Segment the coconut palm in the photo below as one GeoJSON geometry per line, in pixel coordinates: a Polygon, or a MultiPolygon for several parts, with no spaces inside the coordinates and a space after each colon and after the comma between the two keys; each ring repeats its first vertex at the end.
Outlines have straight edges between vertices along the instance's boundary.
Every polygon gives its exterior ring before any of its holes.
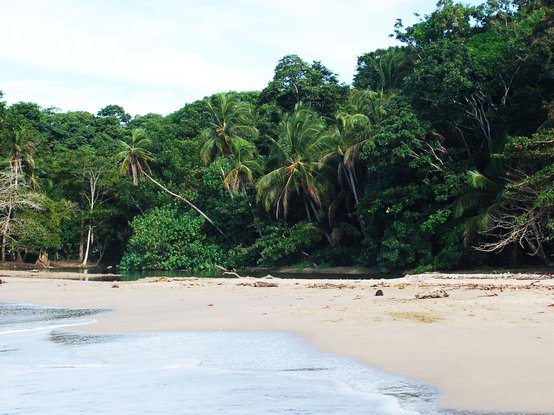
{"type": "Polygon", "coordinates": [[[133,130],[129,142],[121,140],[117,140],[120,150],[115,156],[116,160],[120,163],[120,170],[122,174],[130,175],[133,181],[133,185],[138,185],[139,181],[144,181],[146,174],[146,170],[150,172],[150,168],[147,162],[151,162],[155,160],[154,155],[145,147],[150,144],[150,140],[143,129],[138,128],[133,130]]]}
{"type": "Polygon", "coordinates": [[[243,139],[236,139],[232,145],[232,151],[233,153],[230,159],[233,163],[232,169],[229,172],[225,177],[223,183],[225,188],[233,195],[246,192],[245,183],[253,183],[255,174],[261,174],[262,170],[262,166],[258,161],[254,159],[255,151],[255,146],[251,143],[243,139]]]}
{"type": "Polygon", "coordinates": [[[201,148],[200,153],[201,158],[206,164],[220,157],[226,157],[231,155],[233,151],[233,143],[239,139],[249,139],[254,138],[258,135],[258,131],[253,125],[252,107],[248,102],[240,101],[236,95],[232,94],[218,94],[212,99],[206,101],[211,117],[209,126],[201,132],[201,138],[204,143],[201,148]]]}
{"type": "Polygon", "coordinates": [[[35,165],[33,156],[36,151],[37,137],[33,130],[25,126],[20,126],[14,129],[13,133],[9,138],[7,152],[7,160],[10,165],[11,169],[14,173],[16,178],[16,187],[19,177],[24,174],[24,164],[25,164],[32,169],[35,165]]]}
{"type": "Polygon", "coordinates": [[[355,203],[358,204],[359,198],[357,187],[357,177],[356,173],[359,154],[364,147],[372,142],[376,130],[385,113],[383,109],[383,105],[388,97],[381,92],[364,90],[353,92],[347,105],[337,113],[338,127],[338,134],[335,147],[323,157],[325,161],[338,160],[338,178],[341,183],[345,179],[353,195],[355,203]]]}
{"type": "Polygon", "coordinates": [[[383,91],[384,90],[390,90],[399,88],[402,81],[413,69],[413,62],[407,50],[399,47],[391,47],[379,59],[378,71],[380,80],[380,85],[376,86],[376,89],[383,91]]]}
{"type": "Polygon", "coordinates": [[[467,243],[474,234],[486,231],[490,228],[493,222],[493,217],[500,207],[499,197],[505,188],[499,181],[499,179],[493,179],[478,171],[468,171],[468,189],[454,202],[454,216],[459,219],[467,214],[474,212],[474,215],[467,218],[465,222],[464,240],[467,243]]]}
{"type": "Polygon", "coordinates": [[[203,212],[195,205],[187,199],[180,195],[171,191],[147,173],[151,172],[148,162],[155,162],[155,157],[146,147],[150,142],[143,129],[133,129],[129,143],[122,140],[118,140],[120,151],[116,153],[115,158],[120,164],[120,170],[123,174],[132,176],[134,186],[138,185],[139,181],[142,181],[147,178],[167,193],[183,201],[196,211],[220,232],[224,236],[224,232],[203,212]]]}
{"type": "Polygon", "coordinates": [[[276,168],[258,180],[257,187],[257,200],[262,202],[267,211],[274,209],[276,218],[282,217],[286,218],[289,210],[291,200],[295,195],[303,203],[306,215],[311,222],[313,213],[316,217],[319,209],[322,205],[322,198],[325,192],[326,181],[322,177],[322,171],[324,164],[321,160],[322,155],[329,151],[334,139],[334,134],[327,129],[323,119],[300,103],[295,106],[295,111],[285,117],[279,126],[279,137],[277,141],[273,140],[274,147],[272,151],[273,158],[276,168]]]}

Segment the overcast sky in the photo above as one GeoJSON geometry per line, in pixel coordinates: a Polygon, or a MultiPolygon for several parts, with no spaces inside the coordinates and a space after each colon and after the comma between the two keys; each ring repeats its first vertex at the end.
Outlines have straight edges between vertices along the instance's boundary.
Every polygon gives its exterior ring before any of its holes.
{"type": "Polygon", "coordinates": [[[296,54],[306,61],[318,60],[338,74],[342,82],[351,83],[358,55],[396,43],[388,35],[393,32],[396,18],[401,18],[407,23],[415,22],[414,11],[424,14],[433,11],[436,0],[47,0],[0,0],[1,27],[3,38],[0,47],[0,88],[6,102],[31,101],[45,107],[53,106],[64,110],[86,110],[94,113],[108,104],[120,104],[132,115],[152,112],[166,114],[181,108],[184,104],[214,93],[232,90],[261,90],[271,80],[277,61],[287,54],[296,54]]]}

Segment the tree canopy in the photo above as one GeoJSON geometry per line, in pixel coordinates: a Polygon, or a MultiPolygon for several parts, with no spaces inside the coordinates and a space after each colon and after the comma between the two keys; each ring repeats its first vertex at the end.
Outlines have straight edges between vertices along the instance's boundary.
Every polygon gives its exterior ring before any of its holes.
{"type": "Polygon", "coordinates": [[[261,91],[224,91],[188,104],[168,115],[148,114],[131,117],[120,105],[108,104],[95,113],[43,108],[29,101],[6,105],[0,91],[0,240],[3,260],[31,260],[47,252],[51,258],[87,264],[102,262],[128,268],[199,269],[302,263],[377,267],[384,272],[461,268],[485,264],[517,266],[552,264],[554,252],[554,9],[550,1],[491,0],[473,7],[451,0],[439,0],[435,10],[411,25],[391,22],[398,44],[386,49],[369,50],[352,59],[356,71],[351,86],[339,80],[338,75],[319,61],[308,62],[293,53],[278,60],[272,78],[261,91]]]}

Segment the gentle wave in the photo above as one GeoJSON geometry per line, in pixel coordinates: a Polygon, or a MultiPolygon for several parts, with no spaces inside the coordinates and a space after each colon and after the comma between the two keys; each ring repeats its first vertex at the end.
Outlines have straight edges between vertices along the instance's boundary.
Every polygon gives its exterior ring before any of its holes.
{"type": "Polygon", "coordinates": [[[72,323],[58,324],[53,324],[49,325],[47,324],[35,327],[6,330],[0,330],[0,335],[6,335],[11,334],[31,332],[46,331],[50,331],[55,329],[59,329],[91,324],[96,322],[98,320],[89,320],[85,321],[72,323]]]}
{"type": "Polygon", "coordinates": [[[93,314],[93,310],[75,310],[0,303],[0,335],[0,371],[0,400],[3,413],[18,415],[33,413],[49,414],[68,413],[113,414],[214,414],[274,414],[416,415],[442,415],[455,413],[438,410],[434,403],[438,394],[434,389],[401,377],[386,374],[348,358],[321,352],[293,335],[268,332],[208,332],[152,333],[120,335],[100,335],[67,331],[95,320],[75,319],[76,314],[85,317],[93,314]],[[23,312],[22,319],[7,313],[23,312]]]}

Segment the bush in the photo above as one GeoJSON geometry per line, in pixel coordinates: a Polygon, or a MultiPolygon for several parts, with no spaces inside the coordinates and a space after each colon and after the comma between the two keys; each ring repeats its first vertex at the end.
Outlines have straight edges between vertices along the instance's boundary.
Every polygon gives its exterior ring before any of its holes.
{"type": "Polygon", "coordinates": [[[283,265],[287,263],[298,261],[302,252],[308,250],[321,240],[321,235],[312,223],[302,222],[290,227],[285,224],[267,226],[263,231],[263,235],[255,242],[254,247],[259,250],[260,259],[258,261],[258,265],[283,265]]]}
{"type": "Polygon", "coordinates": [[[225,264],[225,256],[221,248],[216,244],[210,241],[202,229],[205,220],[192,211],[181,212],[177,209],[172,207],[162,207],[154,210],[147,214],[136,217],[131,223],[132,235],[120,264],[122,269],[161,269],[165,270],[176,269],[203,270],[215,269],[216,264],[225,264]]]}

